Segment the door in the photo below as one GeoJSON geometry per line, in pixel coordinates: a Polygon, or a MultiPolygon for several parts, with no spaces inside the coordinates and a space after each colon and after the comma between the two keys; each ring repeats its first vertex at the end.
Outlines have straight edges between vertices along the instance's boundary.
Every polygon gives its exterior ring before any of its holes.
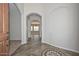
{"type": "Polygon", "coordinates": [[[8,22],[9,24],[8,19],[8,3],[0,3],[0,55],[8,55],[9,42],[9,35],[8,32],[9,34],[8,27],[8,22]]]}

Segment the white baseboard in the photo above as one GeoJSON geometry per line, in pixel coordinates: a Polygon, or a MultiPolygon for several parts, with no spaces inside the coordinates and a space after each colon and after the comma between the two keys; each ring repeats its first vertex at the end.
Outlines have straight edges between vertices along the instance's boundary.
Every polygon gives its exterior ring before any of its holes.
{"type": "Polygon", "coordinates": [[[79,51],[67,48],[66,48],[59,46],[54,45],[47,42],[43,41],[43,43],[46,43],[53,46],[66,50],[71,51],[77,53],[79,53],[79,51]]]}

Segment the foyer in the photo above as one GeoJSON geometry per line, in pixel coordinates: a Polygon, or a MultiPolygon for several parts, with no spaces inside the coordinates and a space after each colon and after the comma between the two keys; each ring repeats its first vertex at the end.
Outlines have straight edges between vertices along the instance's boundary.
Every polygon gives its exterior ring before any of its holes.
{"type": "Polygon", "coordinates": [[[7,4],[7,3],[5,4],[0,4],[0,15],[3,15],[1,16],[0,17],[0,55],[18,56],[79,56],[79,4],[77,3],[11,3],[7,4]],[[3,40],[4,39],[6,40],[3,40]]]}
{"type": "Polygon", "coordinates": [[[78,37],[78,28],[79,30],[78,26],[78,24],[79,26],[78,21],[79,23],[78,18],[79,7],[78,6],[79,4],[65,4],[67,3],[63,4],[62,3],[58,4],[56,3],[50,4],[46,3],[46,4],[39,3],[39,4],[28,3],[26,4],[17,4],[15,5],[19,8],[18,9],[21,13],[21,20],[22,18],[21,22],[22,26],[21,24],[22,28],[21,27],[22,32],[22,38],[21,42],[23,45],[18,48],[13,55],[31,55],[29,56],[33,55],[37,56],[48,55],[53,55],[68,56],[79,55],[78,52],[78,48],[79,50],[78,45],[79,40],[78,37]],[[35,22],[32,21],[37,21],[35,22]],[[37,23],[38,22],[40,23],[37,23]],[[38,26],[39,25],[41,26],[38,26]]]}

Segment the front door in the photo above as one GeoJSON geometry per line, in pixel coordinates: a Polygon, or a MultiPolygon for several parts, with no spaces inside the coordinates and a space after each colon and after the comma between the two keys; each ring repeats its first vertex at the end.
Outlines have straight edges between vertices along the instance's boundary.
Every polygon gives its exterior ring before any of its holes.
{"type": "Polygon", "coordinates": [[[0,55],[8,55],[9,51],[8,53],[9,43],[9,35],[8,32],[9,34],[8,27],[8,22],[9,24],[8,19],[8,11],[9,7],[8,9],[8,3],[0,3],[0,55]]]}

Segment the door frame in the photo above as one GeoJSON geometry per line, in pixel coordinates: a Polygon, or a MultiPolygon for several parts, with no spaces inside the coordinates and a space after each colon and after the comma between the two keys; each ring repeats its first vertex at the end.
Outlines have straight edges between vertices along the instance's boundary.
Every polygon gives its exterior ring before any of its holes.
{"type": "MultiPolygon", "coordinates": [[[[29,13],[26,17],[26,24],[27,22],[26,26],[27,30],[26,29],[27,33],[26,31],[27,35],[27,44],[29,39],[28,34],[28,24],[29,16],[35,14],[39,16],[40,18],[40,41],[42,41],[42,15],[41,15],[38,13],[29,13]]],[[[30,28],[31,28],[31,27],[30,26],[30,28]]],[[[31,38],[30,37],[30,39],[31,39],[31,38]]]]}

